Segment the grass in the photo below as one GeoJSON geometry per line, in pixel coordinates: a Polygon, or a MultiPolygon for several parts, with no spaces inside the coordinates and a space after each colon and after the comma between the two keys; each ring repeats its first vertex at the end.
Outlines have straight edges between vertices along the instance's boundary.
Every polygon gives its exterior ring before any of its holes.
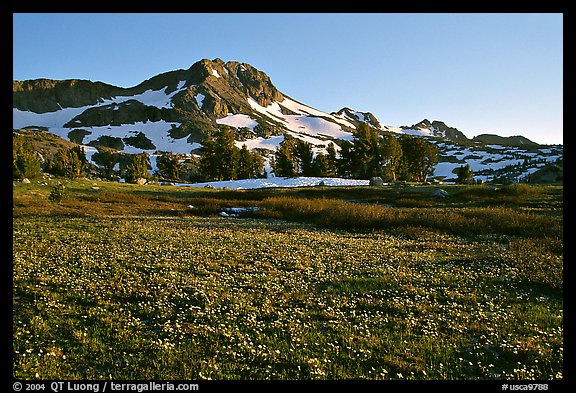
{"type": "Polygon", "coordinates": [[[339,188],[234,191],[145,186],[85,181],[67,181],[65,198],[59,203],[49,203],[50,183],[15,184],[13,194],[14,377],[20,379],[347,379],[494,379],[547,380],[563,378],[562,187],[532,187],[521,192],[505,188],[444,187],[452,196],[446,200],[429,197],[431,187],[339,188]],[[258,206],[262,209],[239,219],[217,217],[221,208],[258,206]]]}

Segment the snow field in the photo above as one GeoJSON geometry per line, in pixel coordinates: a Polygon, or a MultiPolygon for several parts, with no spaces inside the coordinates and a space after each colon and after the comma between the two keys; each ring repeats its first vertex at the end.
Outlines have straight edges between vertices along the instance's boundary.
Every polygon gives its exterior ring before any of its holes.
{"type": "Polygon", "coordinates": [[[198,187],[204,187],[211,186],[215,188],[227,188],[236,190],[265,188],[286,187],[303,187],[318,186],[322,184],[325,186],[365,186],[369,184],[368,180],[345,179],[339,178],[304,177],[295,178],[275,177],[264,179],[250,179],[223,181],[216,181],[200,183],[175,183],[179,186],[198,187]]]}

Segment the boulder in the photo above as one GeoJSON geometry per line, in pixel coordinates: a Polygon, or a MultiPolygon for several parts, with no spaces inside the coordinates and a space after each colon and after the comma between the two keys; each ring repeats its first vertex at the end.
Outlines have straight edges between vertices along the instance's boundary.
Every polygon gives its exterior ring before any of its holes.
{"type": "Polygon", "coordinates": [[[381,177],[372,177],[369,182],[369,185],[372,186],[382,186],[384,183],[381,177]]]}
{"type": "Polygon", "coordinates": [[[431,194],[432,196],[440,198],[445,198],[450,196],[450,194],[446,191],[443,189],[435,189],[431,194]]]}

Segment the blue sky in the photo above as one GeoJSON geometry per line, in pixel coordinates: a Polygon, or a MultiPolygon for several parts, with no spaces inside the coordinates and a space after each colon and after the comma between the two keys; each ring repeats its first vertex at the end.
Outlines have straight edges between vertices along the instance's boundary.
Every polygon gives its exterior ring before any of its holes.
{"type": "Polygon", "coordinates": [[[245,62],[268,74],[278,89],[292,98],[326,112],[336,111],[345,106],[358,110],[371,112],[384,124],[395,126],[415,124],[425,118],[442,121],[462,131],[469,137],[482,133],[495,133],[502,136],[523,135],[539,143],[563,143],[563,15],[558,13],[421,13],[265,13],[111,14],[13,14],[13,79],[20,80],[40,78],[63,79],[88,79],[125,87],[133,86],[159,73],[186,68],[203,58],[245,62]]]}

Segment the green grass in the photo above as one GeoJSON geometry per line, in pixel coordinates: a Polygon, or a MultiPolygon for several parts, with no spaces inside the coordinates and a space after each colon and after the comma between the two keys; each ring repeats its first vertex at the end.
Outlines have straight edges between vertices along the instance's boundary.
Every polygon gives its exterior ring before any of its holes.
{"type": "Polygon", "coordinates": [[[503,203],[487,190],[464,187],[445,188],[454,196],[446,201],[426,197],[429,188],[358,188],[227,191],[77,181],[66,183],[66,197],[59,203],[48,202],[51,184],[14,184],[13,257],[14,323],[13,327],[14,378],[73,379],[555,379],[563,377],[562,187],[534,187],[516,195],[509,188],[500,192],[503,203]],[[220,207],[261,206],[251,217],[235,219],[216,217],[220,207]],[[401,199],[404,207],[393,207],[401,199]]]}

